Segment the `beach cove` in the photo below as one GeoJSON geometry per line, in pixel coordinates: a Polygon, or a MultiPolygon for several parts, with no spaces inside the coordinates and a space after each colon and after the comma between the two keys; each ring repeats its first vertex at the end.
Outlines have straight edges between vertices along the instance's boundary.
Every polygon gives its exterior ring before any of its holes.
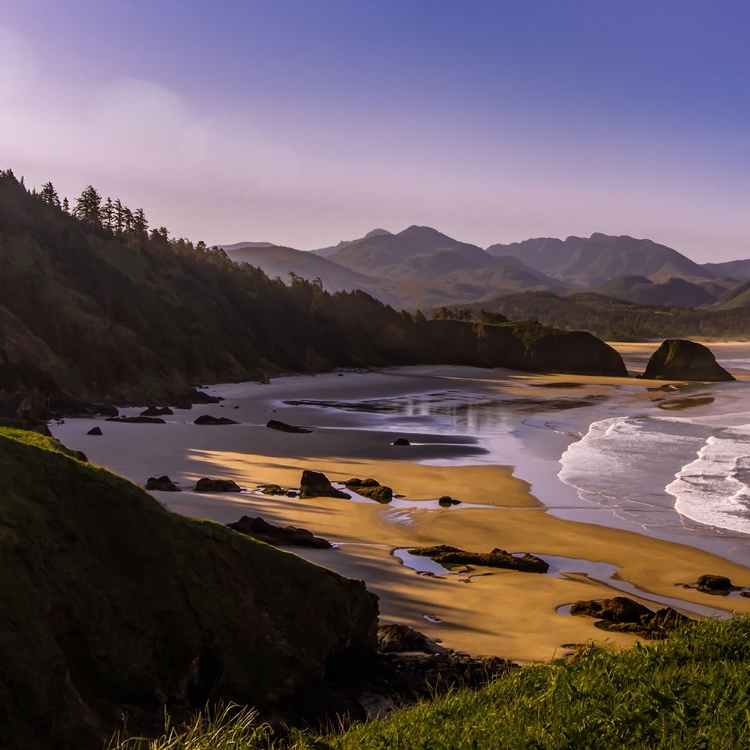
{"type": "MultiPolygon", "coordinates": [[[[627,645],[634,636],[599,631],[590,619],[566,615],[565,607],[576,600],[603,598],[625,593],[654,609],[668,604],[694,616],[750,611],[750,599],[711,596],[681,587],[705,573],[726,575],[739,585],[750,586],[748,535],[699,523],[678,513],[639,455],[630,487],[653,487],[653,497],[624,497],[619,503],[585,485],[571,458],[576,446],[585,445],[595,422],[641,418],[715,419],[717,415],[743,413],[746,383],[682,386],[620,378],[528,375],[510,371],[457,367],[407,367],[374,372],[349,372],[274,378],[269,385],[246,383],[211,386],[204,390],[225,400],[173,412],[163,424],[130,424],[71,418],[51,429],[66,445],[85,452],[90,460],[143,485],[148,477],[166,474],[184,490],[179,493],[154,492],[159,500],[178,513],[230,524],[244,515],[259,516],[272,523],[302,527],[335,543],[335,549],[292,551],[349,577],[361,578],[380,597],[381,621],[406,623],[451,647],[477,654],[493,654],[522,661],[547,660],[569,653],[569,645],[594,640],[627,645]],[[483,553],[497,547],[516,553],[530,552],[554,563],[547,575],[477,567],[468,574],[420,575],[404,552],[412,547],[445,544],[483,553]],[[334,482],[372,476],[401,496],[387,506],[356,497],[303,499],[263,495],[255,489],[271,483],[297,488],[304,468],[323,472],[334,482]],[[247,490],[241,493],[197,493],[190,490],[200,477],[230,478],[247,490]],[[295,435],[266,428],[269,418],[307,427],[313,432],[295,435]],[[237,425],[199,426],[193,421],[204,414],[236,420],[237,425]],[[441,507],[437,499],[445,494],[461,501],[456,507],[441,507]],[[86,435],[94,425],[103,428],[101,438],[86,435]],[[407,437],[411,446],[392,446],[396,437],[407,437]]],[[[583,463],[600,475],[591,452],[583,463]]],[[[671,461],[658,460],[659,471],[671,472],[671,461]]],[[[734,372],[742,378],[742,356],[735,358],[734,372]]],[[[623,351],[628,363],[640,350],[623,351]]],[[[124,415],[137,415],[141,409],[124,409],[124,415]]]]}

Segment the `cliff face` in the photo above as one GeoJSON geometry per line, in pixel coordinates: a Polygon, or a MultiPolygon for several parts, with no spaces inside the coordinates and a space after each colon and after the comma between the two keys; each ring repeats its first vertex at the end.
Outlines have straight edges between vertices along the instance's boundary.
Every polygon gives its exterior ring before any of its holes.
{"type": "Polygon", "coordinates": [[[129,482],[70,457],[58,443],[40,435],[0,428],[0,467],[4,485],[0,497],[0,589],[4,594],[0,615],[0,746],[7,748],[99,748],[127,714],[130,731],[147,731],[162,726],[164,706],[178,716],[212,701],[227,700],[292,714],[304,710],[302,698],[315,694],[318,709],[326,712],[330,683],[343,680],[375,657],[378,603],[360,581],[348,580],[219,525],[178,517],[129,482]]]}
{"type": "Polygon", "coordinates": [[[627,370],[618,352],[601,340],[586,332],[569,332],[547,327],[534,322],[518,322],[495,325],[472,324],[459,321],[443,320],[413,324],[412,345],[421,356],[422,361],[433,363],[473,365],[483,367],[499,367],[532,372],[553,372],[627,377],[627,370]]]}
{"type": "Polygon", "coordinates": [[[650,358],[642,377],[646,379],[654,379],[715,382],[736,380],[733,376],[717,363],[713,354],[709,348],[695,342],[679,339],[671,339],[663,342],[657,351],[650,358]]]}

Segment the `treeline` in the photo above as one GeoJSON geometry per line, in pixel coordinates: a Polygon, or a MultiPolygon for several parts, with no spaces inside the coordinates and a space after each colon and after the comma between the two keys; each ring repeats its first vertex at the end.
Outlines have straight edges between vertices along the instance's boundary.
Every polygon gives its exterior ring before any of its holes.
{"type": "Polygon", "coordinates": [[[49,182],[40,193],[28,190],[10,171],[0,172],[0,277],[3,293],[0,302],[0,412],[4,394],[65,392],[84,398],[123,401],[157,399],[196,383],[247,379],[281,371],[311,372],[340,367],[384,366],[397,364],[442,363],[569,371],[611,371],[622,366],[607,348],[592,353],[601,343],[592,338],[579,338],[576,345],[556,349],[559,335],[537,326],[477,326],[455,319],[427,320],[421,315],[399,312],[360,291],[329,294],[320,285],[297,277],[288,285],[247,264],[234,263],[220,250],[182,238],[171,238],[165,227],[146,232],[145,219],[119,224],[117,210],[110,222],[107,205],[93,188],[87,188],[69,213],[49,182]]]}
{"type": "Polygon", "coordinates": [[[483,302],[484,306],[513,320],[534,319],[545,325],[571,330],[584,330],[606,340],[634,341],[675,337],[742,338],[750,336],[750,315],[747,308],[740,307],[728,309],[697,309],[668,306],[658,306],[624,301],[595,293],[579,293],[561,297],[549,292],[526,292],[498,297],[491,302],[483,302]]]}

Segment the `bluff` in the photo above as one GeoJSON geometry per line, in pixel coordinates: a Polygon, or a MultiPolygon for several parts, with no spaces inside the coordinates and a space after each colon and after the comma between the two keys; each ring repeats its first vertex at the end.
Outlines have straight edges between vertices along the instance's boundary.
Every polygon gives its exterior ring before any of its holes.
{"type": "Polygon", "coordinates": [[[698,343],[681,339],[670,339],[663,342],[657,351],[651,356],[642,377],[646,379],[656,379],[718,382],[736,380],[733,376],[718,364],[710,349],[698,343]]]}
{"type": "Polygon", "coordinates": [[[328,293],[321,284],[294,277],[289,285],[249,265],[235,263],[221,250],[170,237],[166,229],[117,231],[97,222],[80,220],[25,189],[12,173],[0,171],[0,276],[4,288],[0,304],[0,416],[47,417],[51,411],[70,411],[71,399],[114,403],[181,402],[193,383],[261,379],[276,371],[312,372],[341,367],[373,367],[427,363],[470,364],[521,369],[619,374],[624,370],[618,356],[591,337],[551,331],[541,335],[526,322],[483,333],[483,328],[399,312],[361,291],[328,293]]]}
{"type": "Polygon", "coordinates": [[[217,700],[233,701],[289,717],[332,709],[333,688],[375,658],[378,603],[360,581],[349,580],[217,524],[188,519],[170,513],[145,492],[121,478],[72,457],[58,442],[34,433],[0,428],[0,469],[4,485],[0,497],[0,661],[0,747],[16,750],[100,748],[126,714],[131,732],[152,731],[162,726],[165,706],[177,718],[217,700]]]}

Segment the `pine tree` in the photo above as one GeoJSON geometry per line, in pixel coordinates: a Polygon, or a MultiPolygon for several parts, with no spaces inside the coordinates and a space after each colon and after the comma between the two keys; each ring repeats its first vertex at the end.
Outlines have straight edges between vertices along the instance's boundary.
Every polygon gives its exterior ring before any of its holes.
{"type": "Polygon", "coordinates": [[[113,231],[118,235],[123,233],[124,229],[124,208],[119,198],[114,202],[114,208],[113,231]]]}
{"type": "Polygon", "coordinates": [[[73,215],[80,220],[94,226],[101,226],[102,220],[101,196],[93,186],[89,185],[77,200],[73,211],[73,215]]]}
{"type": "Polygon", "coordinates": [[[102,223],[105,228],[111,231],[113,230],[114,210],[113,202],[109,196],[107,198],[102,209],[102,223]]]}
{"type": "Polygon", "coordinates": [[[138,240],[146,239],[149,226],[142,208],[138,208],[133,214],[132,223],[132,232],[138,240]]]}
{"type": "Polygon", "coordinates": [[[61,207],[60,199],[57,192],[52,183],[49,181],[44,184],[40,193],[40,197],[42,201],[57,208],[61,207]]]}
{"type": "Polygon", "coordinates": [[[64,197],[62,203],[62,210],[66,213],[70,213],[69,201],[68,201],[67,197],[64,197]]]}
{"type": "Polygon", "coordinates": [[[133,214],[131,210],[127,207],[123,207],[123,230],[125,234],[130,234],[133,224],[133,214]]]}

